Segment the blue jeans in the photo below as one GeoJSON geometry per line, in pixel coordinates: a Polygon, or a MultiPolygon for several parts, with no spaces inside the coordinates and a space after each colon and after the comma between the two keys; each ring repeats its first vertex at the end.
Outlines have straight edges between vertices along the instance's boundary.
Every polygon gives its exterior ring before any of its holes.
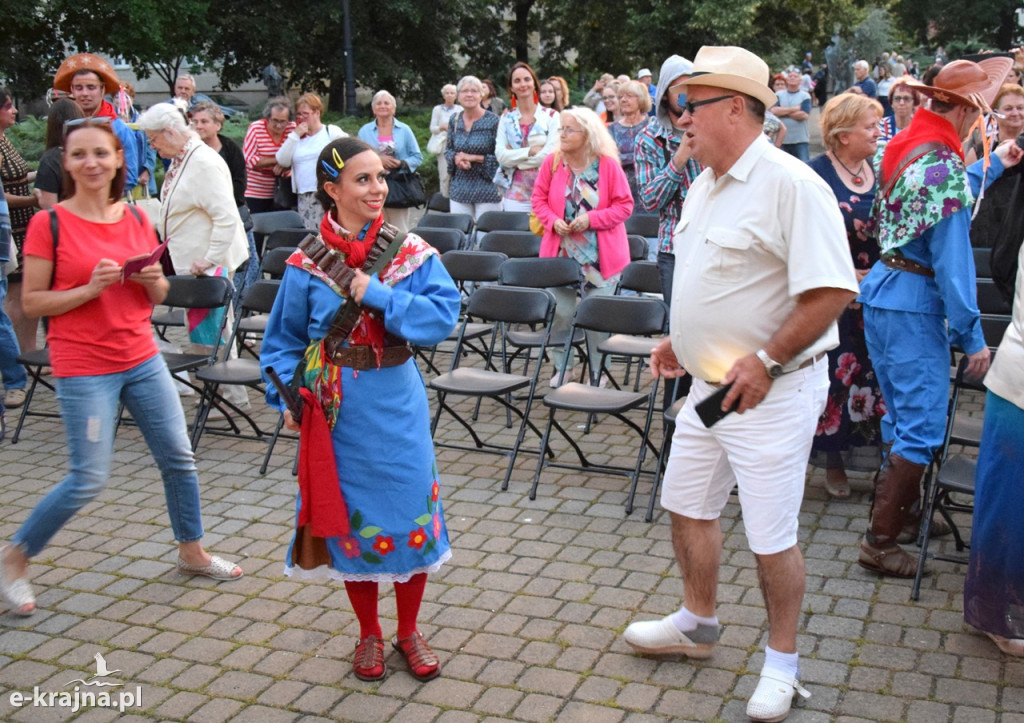
{"type": "Polygon", "coordinates": [[[70,472],[39,503],[13,538],[30,558],[40,553],[52,537],[79,510],[99,495],[106,485],[110,471],[118,402],[122,401],[138,425],[161,472],[172,529],[177,542],[194,542],[203,536],[197,475],[183,411],[170,374],[160,354],[126,371],[104,375],[56,378],[56,388],[68,441],[70,472]]]}
{"type": "Polygon", "coordinates": [[[20,353],[18,342],[10,318],[3,310],[2,306],[8,290],[8,280],[6,274],[0,273],[0,374],[2,378],[4,388],[25,388],[27,381],[26,369],[16,361],[20,353]]]}
{"type": "Polygon", "coordinates": [[[789,144],[785,143],[781,146],[781,149],[793,156],[806,163],[810,161],[809,148],[809,143],[807,142],[789,144]]]}

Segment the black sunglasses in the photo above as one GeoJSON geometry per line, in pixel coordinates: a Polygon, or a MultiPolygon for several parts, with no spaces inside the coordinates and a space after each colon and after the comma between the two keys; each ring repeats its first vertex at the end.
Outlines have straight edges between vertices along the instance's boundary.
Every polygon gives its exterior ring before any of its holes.
{"type": "Polygon", "coordinates": [[[688,101],[683,105],[683,109],[691,115],[694,115],[697,108],[724,100],[736,97],[733,93],[729,95],[724,95],[704,100],[694,102],[692,101],[688,101]]]}

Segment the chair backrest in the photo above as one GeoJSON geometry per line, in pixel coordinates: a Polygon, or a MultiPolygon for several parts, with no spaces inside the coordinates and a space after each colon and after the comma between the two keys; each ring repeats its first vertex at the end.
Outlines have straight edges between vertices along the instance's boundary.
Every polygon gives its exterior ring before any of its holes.
{"type": "Polygon", "coordinates": [[[528,212],[487,211],[480,215],[476,222],[477,232],[482,233],[498,230],[517,231],[530,231],[529,218],[528,212]]]}
{"type": "Polygon", "coordinates": [[[429,200],[427,207],[427,211],[435,211],[443,213],[450,213],[450,199],[442,194],[441,192],[434,192],[429,200]]]}
{"type": "Polygon", "coordinates": [[[990,261],[991,259],[991,248],[985,248],[973,247],[972,249],[976,272],[977,279],[988,278],[992,278],[992,273],[990,261]]]}
{"type": "Polygon", "coordinates": [[[281,282],[278,280],[256,279],[246,290],[243,296],[241,304],[243,313],[254,313],[265,314],[271,311],[280,288],[281,282]]]}
{"type": "Polygon", "coordinates": [[[501,265],[500,283],[503,285],[533,288],[551,288],[565,286],[579,286],[582,281],[582,271],[580,265],[573,259],[566,257],[556,257],[552,258],[510,258],[501,265]]]}
{"type": "Polygon", "coordinates": [[[994,349],[1000,345],[1007,329],[1012,320],[1012,316],[1003,315],[982,314],[980,319],[982,331],[987,346],[994,349]]]}
{"type": "Polygon", "coordinates": [[[295,247],[304,239],[311,234],[315,236],[317,232],[299,227],[273,229],[267,237],[262,249],[261,254],[265,254],[270,250],[281,247],[295,247]]]}
{"type": "Polygon", "coordinates": [[[554,296],[546,290],[511,286],[501,286],[494,285],[477,287],[470,296],[467,313],[473,319],[514,324],[547,324],[553,312],[555,301],[554,296]]]}
{"type": "Polygon", "coordinates": [[[233,297],[235,290],[233,284],[227,277],[220,276],[214,277],[173,276],[168,277],[169,287],[168,294],[162,303],[169,307],[192,309],[215,308],[227,305],[233,297]]]}
{"type": "Polygon", "coordinates": [[[645,237],[635,234],[628,234],[627,238],[629,245],[630,257],[631,261],[643,261],[647,260],[649,251],[649,243],[645,237]]]}
{"type": "Polygon", "coordinates": [[[1011,308],[999,291],[993,280],[989,278],[977,278],[977,298],[979,310],[982,314],[1009,315],[1011,312],[1011,308]]]}
{"type": "Polygon", "coordinates": [[[658,214],[639,213],[635,213],[625,220],[625,227],[627,234],[633,234],[649,238],[658,238],[659,218],[658,214]]]}
{"type": "Polygon", "coordinates": [[[466,237],[462,230],[451,228],[416,227],[411,232],[418,235],[443,254],[448,251],[456,250],[465,248],[466,244],[466,237]]]}
{"type": "Polygon", "coordinates": [[[512,258],[518,258],[539,257],[541,238],[528,231],[491,231],[483,235],[480,241],[480,249],[484,251],[501,252],[512,258]]]}
{"type": "Polygon", "coordinates": [[[592,295],[583,299],[576,310],[573,323],[578,328],[616,334],[645,335],[659,335],[664,333],[668,324],[668,306],[661,300],[649,297],[615,296],[604,296],[592,295]]]}
{"type": "Polygon", "coordinates": [[[645,261],[634,261],[627,265],[621,275],[617,293],[624,289],[634,291],[638,293],[661,294],[662,289],[660,276],[656,262],[645,261]]]}
{"type": "Polygon", "coordinates": [[[471,232],[474,224],[473,217],[468,214],[436,213],[426,213],[419,221],[417,226],[421,228],[454,228],[459,230],[468,236],[471,232]]]}
{"type": "Polygon", "coordinates": [[[304,228],[304,223],[302,217],[296,211],[290,210],[283,210],[260,213],[256,213],[252,214],[254,233],[268,235],[274,230],[278,228],[304,228]]]}
{"type": "Polygon", "coordinates": [[[499,279],[501,266],[509,258],[502,253],[475,251],[456,250],[445,252],[441,257],[442,262],[451,277],[457,282],[495,282],[499,279]]]}
{"type": "Polygon", "coordinates": [[[279,247],[268,251],[263,258],[261,266],[261,273],[269,275],[273,279],[279,279],[283,276],[286,266],[287,259],[297,250],[295,247],[279,247]]]}

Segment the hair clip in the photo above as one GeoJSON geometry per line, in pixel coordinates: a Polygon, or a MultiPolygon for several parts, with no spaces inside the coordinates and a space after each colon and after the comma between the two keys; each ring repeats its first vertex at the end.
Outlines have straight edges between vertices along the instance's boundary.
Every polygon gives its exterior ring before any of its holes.
{"type": "Polygon", "coordinates": [[[332,148],[332,154],[334,162],[336,167],[339,172],[344,168],[344,162],[340,156],[337,148],[332,148]]]}
{"type": "Polygon", "coordinates": [[[338,178],[340,172],[330,165],[325,159],[321,161],[323,167],[329,175],[334,178],[338,178]]]}

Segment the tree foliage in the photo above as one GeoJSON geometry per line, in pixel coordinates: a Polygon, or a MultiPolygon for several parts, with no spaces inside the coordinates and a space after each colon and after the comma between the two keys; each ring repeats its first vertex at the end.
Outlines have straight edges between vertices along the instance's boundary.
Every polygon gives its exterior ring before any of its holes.
{"type": "Polygon", "coordinates": [[[1019,28],[1016,24],[1016,11],[1021,5],[1019,0],[973,0],[967,3],[956,0],[897,0],[892,8],[904,29],[922,43],[943,44],[959,41],[973,40],[983,47],[1007,50],[1019,43],[1019,28]]]}

